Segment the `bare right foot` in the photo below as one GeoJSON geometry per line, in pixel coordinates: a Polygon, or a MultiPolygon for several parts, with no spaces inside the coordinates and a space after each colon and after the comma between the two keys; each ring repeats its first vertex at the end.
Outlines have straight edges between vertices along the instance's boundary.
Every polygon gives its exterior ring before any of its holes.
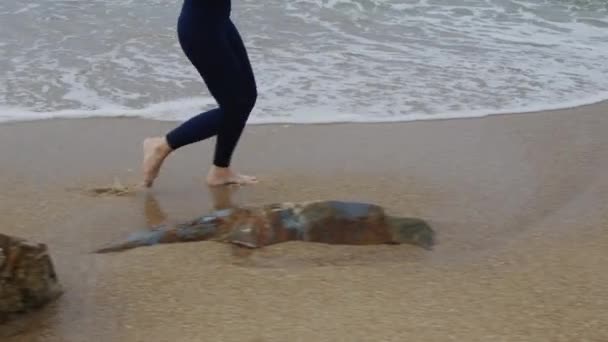
{"type": "Polygon", "coordinates": [[[172,150],[164,137],[154,137],[152,138],[146,138],[143,143],[143,163],[142,163],[144,183],[145,187],[151,187],[154,181],[157,177],[163,162],[172,150]]]}
{"type": "Polygon", "coordinates": [[[209,186],[216,186],[236,184],[237,185],[245,185],[254,184],[258,182],[257,178],[253,176],[244,175],[233,172],[230,168],[221,168],[223,167],[212,166],[207,176],[207,182],[209,186]]]}

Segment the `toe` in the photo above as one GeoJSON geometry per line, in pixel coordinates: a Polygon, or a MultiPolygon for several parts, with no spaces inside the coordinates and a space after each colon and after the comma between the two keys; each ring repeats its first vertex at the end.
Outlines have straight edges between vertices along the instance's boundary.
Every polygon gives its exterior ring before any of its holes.
{"type": "Polygon", "coordinates": [[[257,178],[253,176],[248,176],[244,175],[246,176],[240,176],[239,178],[239,182],[242,184],[254,184],[258,182],[257,178]]]}

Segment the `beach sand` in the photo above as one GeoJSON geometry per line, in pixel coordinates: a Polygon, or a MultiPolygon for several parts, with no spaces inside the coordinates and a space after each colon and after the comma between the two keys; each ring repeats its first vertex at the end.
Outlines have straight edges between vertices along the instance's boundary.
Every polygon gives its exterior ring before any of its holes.
{"type": "Polygon", "coordinates": [[[80,189],[111,184],[115,178],[128,185],[138,181],[142,137],[167,131],[176,124],[127,118],[56,120],[0,124],[0,231],[48,244],[66,294],[45,309],[0,327],[1,341],[538,341],[608,341],[608,107],[605,103],[568,110],[467,119],[381,124],[275,125],[248,126],[234,159],[237,169],[258,175],[262,183],[249,187],[211,191],[202,182],[211,158],[214,140],[186,147],[169,157],[153,190],[128,196],[89,196],[80,189]],[[301,242],[286,243],[243,254],[229,245],[213,242],[188,243],[139,248],[121,253],[96,255],[89,252],[154,223],[187,221],[229,201],[240,205],[313,199],[359,200],[383,205],[390,213],[426,219],[438,234],[438,245],[430,252],[414,246],[333,246],[301,242]]]}

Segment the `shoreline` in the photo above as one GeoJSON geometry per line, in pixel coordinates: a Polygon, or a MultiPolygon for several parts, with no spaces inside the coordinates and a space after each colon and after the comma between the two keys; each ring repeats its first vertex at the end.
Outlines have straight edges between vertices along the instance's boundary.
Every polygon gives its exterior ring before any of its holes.
{"type": "MultiPolygon", "coordinates": [[[[601,100],[593,101],[588,103],[569,105],[563,105],[552,107],[547,107],[536,109],[506,110],[502,110],[485,114],[466,116],[451,116],[455,114],[421,115],[414,115],[412,119],[391,119],[371,121],[361,120],[351,120],[318,122],[314,121],[309,122],[301,121],[269,122],[264,121],[260,122],[248,122],[247,126],[288,125],[338,125],[342,124],[363,125],[386,124],[403,124],[411,122],[441,121],[452,120],[470,120],[487,118],[491,117],[546,114],[549,113],[584,109],[588,107],[596,107],[608,110],[608,98],[601,96],[601,100]]],[[[64,116],[57,116],[40,118],[20,119],[9,119],[5,121],[0,120],[0,124],[23,123],[52,120],[113,119],[137,119],[164,122],[180,122],[183,120],[150,118],[140,115],[126,115],[106,116],[102,115],[64,116]]],[[[79,113],[83,111],[75,110],[64,110],[70,113],[79,113]]],[[[128,111],[139,111],[137,110],[125,110],[128,111]]],[[[95,110],[102,112],[102,110],[95,110]]]]}
{"type": "Polygon", "coordinates": [[[362,123],[275,125],[253,125],[246,129],[234,159],[238,170],[257,175],[262,182],[254,186],[213,191],[201,184],[213,152],[213,139],[181,149],[167,160],[153,190],[120,197],[87,195],[80,191],[92,186],[110,185],[115,177],[127,185],[138,180],[142,137],[167,131],[175,122],[126,118],[51,119],[0,124],[0,212],[2,232],[47,244],[66,293],[57,302],[38,313],[0,327],[0,337],[8,342],[106,340],[135,341],[168,340],[191,341],[288,341],[385,340],[443,341],[449,336],[459,341],[485,341],[500,338],[511,341],[608,340],[608,327],[603,323],[608,307],[607,238],[608,169],[608,107],[604,104],[541,113],[500,115],[476,118],[368,124],[362,123]],[[384,206],[388,212],[425,219],[437,233],[438,243],[431,252],[412,246],[341,246],[294,242],[271,246],[247,255],[238,255],[227,245],[211,242],[189,243],[145,247],[110,255],[94,255],[89,252],[159,222],[186,222],[217,206],[306,200],[335,199],[364,201],[384,206]]]}

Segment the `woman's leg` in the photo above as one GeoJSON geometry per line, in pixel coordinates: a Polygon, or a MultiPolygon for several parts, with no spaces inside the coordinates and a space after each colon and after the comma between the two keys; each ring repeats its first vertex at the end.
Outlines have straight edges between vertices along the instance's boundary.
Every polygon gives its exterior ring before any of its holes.
{"type": "MultiPolygon", "coordinates": [[[[146,186],[151,186],[163,161],[170,152],[183,146],[217,135],[214,165],[207,177],[208,184],[215,185],[230,183],[254,183],[255,178],[236,174],[229,169],[232,155],[244,128],[248,117],[255,103],[257,96],[255,81],[244,45],[237,30],[228,18],[205,26],[204,30],[198,29],[200,34],[191,34],[191,28],[180,27],[180,42],[187,56],[203,78],[209,90],[218,103],[219,107],[193,117],[174,129],[164,137],[146,139],[144,143],[144,179],[146,186]]],[[[187,22],[179,25],[190,26],[194,24],[187,22]]]]}
{"type": "Polygon", "coordinates": [[[239,33],[232,21],[228,20],[226,27],[226,36],[232,56],[235,58],[234,62],[234,68],[224,71],[224,75],[232,75],[231,82],[225,93],[218,96],[218,101],[224,115],[221,118],[218,129],[217,136],[217,140],[213,162],[214,166],[225,168],[230,166],[232,155],[240,138],[250,113],[254,106],[257,98],[257,90],[252,68],[247,55],[247,51],[239,33]]]}
{"type": "Polygon", "coordinates": [[[208,176],[207,180],[209,184],[236,183],[246,183],[255,181],[253,177],[235,174],[229,169],[233,153],[239,141],[249,116],[257,100],[257,93],[256,82],[246,49],[238,31],[232,22],[228,20],[226,29],[228,42],[235,58],[235,63],[238,67],[233,81],[224,98],[218,97],[218,102],[223,112],[218,129],[213,167],[208,176]]]}

